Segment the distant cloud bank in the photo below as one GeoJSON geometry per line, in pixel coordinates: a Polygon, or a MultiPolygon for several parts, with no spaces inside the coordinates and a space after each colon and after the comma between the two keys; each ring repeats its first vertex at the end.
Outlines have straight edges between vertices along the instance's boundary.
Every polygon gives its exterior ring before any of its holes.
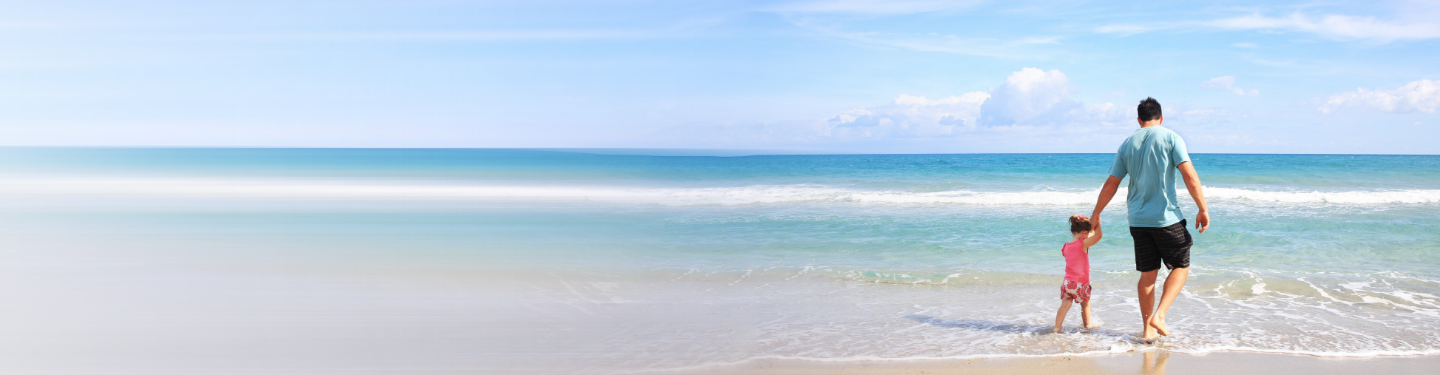
{"type": "Polygon", "coordinates": [[[893,136],[933,136],[954,134],[957,129],[975,125],[982,103],[991,97],[986,92],[971,92],[958,96],[951,96],[939,99],[928,99],[922,96],[901,95],[890,104],[869,108],[859,108],[830,117],[824,121],[836,132],[843,133],[855,132],[868,136],[888,135],[893,136]]]}
{"type": "Polygon", "coordinates": [[[865,137],[888,136],[905,136],[910,137],[952,135],[968,130],[991,127],[1012,126],[1043,127],[1057,125],[1098,124],[1116,124],[1134,115],[1111,103],[1087,105],[1072,99],[1075,89],[1066,75],[1058,70],[1045,71],[1037,68],[1024,68],[1007,76],[1004,84],[987,92],[978,91],[937,99],[902,94],[891,103],[881,106],[855,109],[829,117],[824,121],[838,134],[860,135],[865,137]]]}
{"type": "Polygon", "coordinates": [[[1391,113],[1405,113],[1417,111],[1433,113],[1440,107],[1440,80],[1423,79],[1411,82],[1394,90],[1368,90],[1361,87],[1355,91],[1336,94],[1329,97],[1318,109],[1322,113],[1331,113],[1342,108],[1355,107],[1391,113]]]}

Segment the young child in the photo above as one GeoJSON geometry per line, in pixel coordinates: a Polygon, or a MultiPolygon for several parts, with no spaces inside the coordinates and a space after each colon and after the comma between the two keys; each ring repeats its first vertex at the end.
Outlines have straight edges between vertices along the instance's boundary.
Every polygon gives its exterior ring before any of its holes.
{"type": "Polygon", "coordinates": [[[1089,283],[1089,272],[1088,249],[1103,238],[1101,228],[1095,227],[1092,235],[1092,226],[1087,217],[1080,215],[1074,215],[1069,218],[1070,228],[1074,241],[1062,245],[1062,254],[1066,261],[1065,274],[1061,289],[1062,304],[1057,313],[1055,325],[1053,332],[1060,333],[1066,315],[1073,302],[1080,302],[1082,309],[1082,318],[1085,329],[1093,329],[1090,305],[1091,287],[1089,283]]]}

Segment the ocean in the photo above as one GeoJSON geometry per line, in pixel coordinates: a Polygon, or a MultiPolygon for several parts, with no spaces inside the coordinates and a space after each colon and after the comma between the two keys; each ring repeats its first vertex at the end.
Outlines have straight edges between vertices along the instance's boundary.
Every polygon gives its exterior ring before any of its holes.
{"type": "MultiPolygon", "coordinates": [[[[1069,239],[1067,217],[1090,212],[1114,154],[1029,154],[674,156],[646,150],[376,149],[0,148],[0,331],[0,370],[39,372],[178,373],[207,369],[308,372],[338,369],[477,369],[482,372],[623,373],[694,369],[773,357],[827,361],[1077,355],[1159,349],[1185,353],[1240,351],[1343,357],[1440,354],[1440,156],[1191,154],[1211,210],[1211,228],[1195,235],[1190,277],[1167,317],[1173,334],[1154,343],[1140,343],[1136,279],[1123,188],[1103,215],[1107,236],[1091,250],[1093,306],[1099,328],[1084,331],[1073,308],[1062,334],[1051,334],[1064,264],[1058,249],[1069,239]]],[[[1181,185],[1182,207],[1192,222],[1195,209],[1181,185]]]]}

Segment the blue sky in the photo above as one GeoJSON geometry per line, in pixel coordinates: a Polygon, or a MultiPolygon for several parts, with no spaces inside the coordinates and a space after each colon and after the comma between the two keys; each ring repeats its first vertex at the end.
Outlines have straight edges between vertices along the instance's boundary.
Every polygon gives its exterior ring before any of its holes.
{"type": "Polygon", "coordinates": [[[0,2],[0,146],[135,146],[712,148],[861,153],[1110,152],[1134,128],[1134,103],[1151,95],[1165,105],[1166,125],[1185,136],[1192,152],[1440,154],[1440,1],[1322,2],[842,1],[677,2],[673,1],[269,1],[201,2],[155,1],[100,2],[56,0],[0,2]]]}

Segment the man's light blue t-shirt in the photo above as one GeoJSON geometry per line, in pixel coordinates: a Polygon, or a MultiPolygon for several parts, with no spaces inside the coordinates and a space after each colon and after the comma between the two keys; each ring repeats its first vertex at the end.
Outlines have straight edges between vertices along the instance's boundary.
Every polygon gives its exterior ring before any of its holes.
{"type": "Polygon", "coordinates": [[[1138,129],[1120,145],[1109,175],[1119,178],[1130,176],[1127,198],[1129,225],[1133,227],[1165,227],[1179,222],[1185,217],[1179,207],[1175,185],[1177,166],[1190,160],[1184,140],[1176,133],[1159,125],[1138,129]]]}

